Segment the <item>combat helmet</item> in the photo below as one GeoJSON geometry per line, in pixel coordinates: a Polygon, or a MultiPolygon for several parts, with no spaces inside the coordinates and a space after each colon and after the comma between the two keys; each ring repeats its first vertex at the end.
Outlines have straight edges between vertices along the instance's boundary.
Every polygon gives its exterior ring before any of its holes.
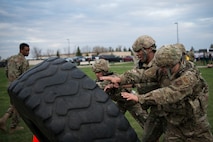
{"type": "Polygon", "coordinates": [[[174,44],[175,47],[180,49],[181,50],[183,55],[185,55],[187,53],[185,47],[182,43],[178,43],[174,44]]]}
{"type": "Polygon", "coordinates": [[[107,60],[103,59],[98,59],[100,60],[96,60],[94,64],[93,63],[92,68],[93,72],[100,72],[105,71],[103,72],[108,72],[109,68],[109,65],[107,60]]]}
{"type": "Polygon", "coordinates": [[[156,50],[155,40],[151,37],[147,35],[143,35],[143,36],[138,37],[134,43],[133,42],[132,49],[136,52],[137,52],[141,50],[142,49],[144,49],[152,47],[152,50],[156,50]]]}
{"type": "Polygon", "coordinates": [[[164,45],[160,48],[159,48],[155,54],[155,61],[157,66],[162,67],[172,67],[177,64],[177,63],[181,61],[182,55],[182,51],[178,48],[177,48],[173,45],[164,45]]]}

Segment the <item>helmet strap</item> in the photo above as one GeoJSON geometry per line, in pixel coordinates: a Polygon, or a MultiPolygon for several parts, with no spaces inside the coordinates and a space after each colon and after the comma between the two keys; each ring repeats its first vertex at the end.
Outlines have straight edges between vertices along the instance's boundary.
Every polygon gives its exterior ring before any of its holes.
{"type": "Polygon", "coordinates": [[[174,78],[175,74],[175,73],[172,74],[171,68],[167,68],[167,73],[170,80],[172,80],[174,78]]]}
{"type": "Polygon", "coordinates": [[[140,59],[143,63],[146,62],[147,58],[147,51],[143,48],[141,49],[143,53],[143,59],[140,59]]]}

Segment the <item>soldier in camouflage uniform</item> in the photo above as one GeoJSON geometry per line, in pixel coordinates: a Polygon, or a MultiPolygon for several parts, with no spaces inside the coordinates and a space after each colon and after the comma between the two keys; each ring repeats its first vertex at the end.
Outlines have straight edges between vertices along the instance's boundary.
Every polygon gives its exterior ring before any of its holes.
{"type": "MultiPolygon", "coordinates": [[[[138,37],[134,43],[133,44],[132,49],[134,50],[135,54],[139,60],[136,67],[126,72],[118,77],[121,87],[124,84],[131,84],[133,88],[135,86],[138,93],[139,94],[144,94],[156,89],[160,87],[158,81],[154,78],[147,79],[140,83],[135,83],[134,80],[136,75],[137,78],[141,78],[146,71],[152,69],[152,68],[156,69],[156,66],[154,60],[154,55],[156,51],[156,47],[155,40],[151,37],[147,35],[143,35],[139,37],[138,37]]],[[[154,116],[157,108],[153,106],[151,109],[151,114],[146,113],[144,116],[145,113],[138,113],[136,118],[140,120],[140,117],[144,118],[145,116],[146,122],[144,125],[144,129],[142,139],[143,142],[154,142],[158,141],[164,130],[163,127],[164,123],[163,122],[164,119],[158,116],[154,116]]],[[[114,82],[113,80],[117,78],[115,77],[102,77],[102,79],[109,79],[111,78],[113,83],[114,82]]],[[[146,109],[145,106],[143,112],[146,111],[147,107],[146,109]]]]}
{"type": "Polygon", "coordinates": [[[143,111],[140,104],[135,102],[136,101],[128,101],[122,97],[120,93],[124,91],[131,92],[132,89],[128,88],[124,88],[118,87],[120,88],[115,88],[111,89],[111,85],[112,86],[113,86],[110,81],[104,81],[100,80],[100,77],[105,76],[117,76],[114,73],[109,71],[109,66],[108,61],[107,61],[103,59],[98,59],[100,60],[96,60],[92,67],[93,72],[96,74],[96,84],[107,93],[112,100],[116,103],[122,113],[124,113],[128,110],[129,112],[136,120],[140,125],[143,129],[144,121],[145,121],[144,117],[137,119],[140,118],[136,115],[139,114],[146,113],[142,115],[145,116],[146,114],[147,113],[143,111]],[[110,89],[108,89],[109,87],[110,89]]]}
{"type": "Polygon", "coordinates": [[[189,61],[194,62],[195,60],[195,55],[193,50],[192,49],[187,53],[189,57],[189,61]]]}
{"type": "MultiPolygon", "coordinates": [[[[126,76],[131,76],[135,74],[143,74],[144,71],[155,66],[154,60],[153,60],[155,52],[156,52],[156,47],[155,40],[151,37],[147,35],[143,35],[139,37],[138,37],[134,43],[133,42],[132,48],[136,55],[138,59],[138,62],[136,67],[126,72],[123,75],[119,76],[125,80],[126,76]]],[[[144,94],[154,89],[157,89],[159,86],[156,80],[147,80],[146,83],[140,84],[135,84],[133,83],[133,87],[136,87],[138,93],[140,94],[144,94]]],[[[131,82],[127,82],[131,84],[132,84],[131,82]]]]}
{"type": "Polygon", "coordinates": [[[212,142],[213,138],[207,118],[208,91],[208,86],[206,82],[200,74],[199,70],[195,66],[193,63],[182,59],[182,51],[173,45],[164,45],[156,52],[155,57],[156,65],[160,68],[156,68],[156,70],[151,70],[147,71],[142,78],[135,80],[135,82],[140,82],[140,79],[146,80],[148,78],[156,78],[161,86],[161,88],[155,90],[150,92],[143,95],[136,95],[126,92],[122,92],[122,96],[128,100],[133,100],[140,103],[146,107],[155,106],[159,109],[158,115],[164,117],[166,121],[165,141],[168,142],[193,142],[212,142]]]}
{"type": "MultiPolygon", "coordinates": [[[[8,59],[6,69],[6,75],[8,79],[9,83],[9,84],[19,77],[22,74],[29,69],[29,64],[27,60],[24,57],[29,55],[29,49],[30,51],[29,45],[25,43],[21,43],[19,47],[19,54],[17,55],[12,56],[8,59]]],[[[20,123],[20,117],[18,113],[12,104],[13,104],[11,101],[11,106],[10,106],[5,114],[0,119],[0,129],[6,131],[6,123],[8,119],[8,118],[12,117],[12,119],[10,127],[10,133],[12,133],[17,130],[21,130],[25,128],[17,125],[20,123]]]]}

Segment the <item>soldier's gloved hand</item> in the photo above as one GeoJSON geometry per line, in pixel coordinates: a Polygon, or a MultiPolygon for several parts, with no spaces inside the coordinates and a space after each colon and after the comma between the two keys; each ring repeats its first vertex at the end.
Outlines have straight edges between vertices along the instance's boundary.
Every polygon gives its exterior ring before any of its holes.
{"type": "Polygon", "coordinates": [[[132,100],[138,102],[138,96],[131,93],[125,92],[121,92],[122,97],[127,99],[128,100],[132,100]]]}

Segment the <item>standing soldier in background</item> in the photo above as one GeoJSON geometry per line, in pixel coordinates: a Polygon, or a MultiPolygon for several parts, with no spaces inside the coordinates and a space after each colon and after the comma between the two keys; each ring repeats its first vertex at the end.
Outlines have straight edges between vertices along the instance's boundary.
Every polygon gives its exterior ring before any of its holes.
{"type": "MultiPolygon", "coordinates": [[[[25,56],[28,56],[29,54],[30,49],[29,45],[25,43],[21,43],[19,47],[19,54],[17,55],[12,56],[8,59],[6,69],[6,75],[8,79],[9,83],[9,84],[19,77],[22,74],[29,69],[29,64],[27,60],[26,61],[25,56]]],[[[6,123],[8,119],[8,118],[12,117],[12,119],[9,132],[12,133],[17,130],[21,130],[25,128],[17,125],[20,123],[20,117],[18,113],[14,107],[13,104],[13,102],[11,102],[11,104],[6,113],[0,119],[0,129],[6,131],[6,123]]]]}
{"type": "Polygon", "coordinates": [[[164,137],[166,142],[182,142],[186,141],[195,142],[212,142],[213,138],[209,125],[207,118],[208,92],[208,86],[206,82],[200,74],[199,70],[195,66],[192,62],[184,61],[182,59],[182,51],[173,45],[167,45],[162,47],[156,52],[155,56],[156,64],[159,68],[155,71],[151,72],[156,76],[144,76],[143,79],[151,77],[157,78],[161,87],[161,88],[155,90],[150,92],[143,95],[137,95],[126,92],[122,92],[122,96],[128,100],[133,100],[140,103],[145,107],[156,106],[160,109],[158,114],[164,117],[166,121],[166,129],[164,137]]]}
{"type": "Polygon", "coordinates": [[[189,61],[194,62],[195,60],[195,56],[194,51],[195,50],[191,49],[188,54],[189,56],[189,61]]]}
{"type": "Polygon", "coordinates": [[[112,85],[110,81],[104,81],[100,80],[100,77],[105,76],[112,76],[110,75],[117,76],[114,73],[109,71],[109,66],[108,61],[107,61],[103,59],[98,59],[100,60],[96,60],[92,67],[92,69],[96,76],[96,80],[95,81],[98,86],[102,89],[104,90],[105,88],[105,91],[114,102],[115,100],[115,102],[120,110],[123,114],[128,110],[129,112],[136,120],[140,125],[143,128],[145,120],[145,117],[147,117],[147,113],[143,110],[140,104],[135,102],[136,101],[128,101],[122,97],[120,93],[124,91],[127,92],[131,92],[132,89],[130,88],[120,88],[122,87],[116,88],[112,88],[113,85],[112,85]],[[143,116],[140,118],[136,115],[138,114],[142,114],[143,112],[143,116]],[[107,89],[108,88],[110,89],[107,89]]]}

